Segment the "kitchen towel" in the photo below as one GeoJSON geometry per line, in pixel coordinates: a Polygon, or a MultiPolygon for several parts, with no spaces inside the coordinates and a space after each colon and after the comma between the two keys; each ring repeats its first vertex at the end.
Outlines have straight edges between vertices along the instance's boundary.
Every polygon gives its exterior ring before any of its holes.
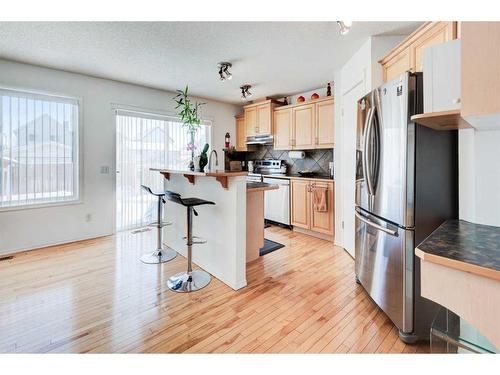
{"type": "Polygon", "coordinates": [[[312,188],[313,200],[313,206],[315,211],[318,212],[325,212],[328,210],[327,203],[327,188],[325,187],[314,187],[312,188]]]}

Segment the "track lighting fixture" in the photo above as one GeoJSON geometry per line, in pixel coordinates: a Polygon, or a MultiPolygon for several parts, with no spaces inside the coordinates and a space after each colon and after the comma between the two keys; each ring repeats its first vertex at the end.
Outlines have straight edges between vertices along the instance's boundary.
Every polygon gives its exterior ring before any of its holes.
{"type": "Polygon", "coordinates": [[[252,93],[249,91],[252,86],[250,85],[242,85],[241,87],[240,85],[241,93],[241,100],[247,100],[247,99],[252,97],[252,93]]]}
{"type": "Polygon", "coordinates": [[[232,64],[228,62],[221,62],[218,64],[220,80],[223,81],[232,79],[232,75],[229,71],[229,67],[230,69],[232,66],[232,64]]]}
{"type": "Polygon", "coordinates": [[[352,22],[350,21],[337,21],[337,23],[339,27],[339,31],[340,35],[345,35],[349,32],[352,25],[352,22]]]}

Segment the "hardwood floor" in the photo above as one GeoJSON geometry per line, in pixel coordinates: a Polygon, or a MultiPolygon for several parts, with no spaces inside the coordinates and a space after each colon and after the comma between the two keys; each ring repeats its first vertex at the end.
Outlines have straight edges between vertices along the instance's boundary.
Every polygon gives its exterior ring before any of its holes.
{"type": "MultiPolygon", "coordinates": [[[[275,227],[266,229],[266,237],[287,246],[249,263],[247,274],[248,287],[234,291],[215,278],[203,291],[187,294],[176,294],[166,289],[166,281],[170,275],[185,269],[187,261],[181,256],[161,266],[141,264],[140,255],[154,248],[154,231],[135,234],[127,233],[17,254],[13,259],[0,262],[0,352],[62,352],[85,353],[171,352],[210,353],[402,353],[429,352],[428,344],[406,345],[398,339],[396,328],[354,280],[354,262],[348,254],[329,242],[275,227]]],[[[193,251],[203,251],[202,245],[193,251]]]]}

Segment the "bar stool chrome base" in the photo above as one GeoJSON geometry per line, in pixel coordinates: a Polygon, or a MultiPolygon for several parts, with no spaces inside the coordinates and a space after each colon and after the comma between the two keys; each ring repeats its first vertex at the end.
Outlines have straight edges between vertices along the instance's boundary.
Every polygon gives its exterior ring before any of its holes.
{"type": "Polygon", "coordinates": [[[211,280],[211,276],[206,272],[202,270],[194,270],[190,272],[182,272],[172,276],[168,279],[167,284],[169,289],[175,292],[183,293],[196,291],[201,289],[205,287],[209,284],[211,280]]]}
{"type": "Polygon", "coordinates": [[[174,250],[170,249],[161,249],[157,250],[152,253],[143,255],[140,259],[143,263],[150,264],[158,264],[167,262],[173,259],[177,256],[177,254],[174,250]]]}

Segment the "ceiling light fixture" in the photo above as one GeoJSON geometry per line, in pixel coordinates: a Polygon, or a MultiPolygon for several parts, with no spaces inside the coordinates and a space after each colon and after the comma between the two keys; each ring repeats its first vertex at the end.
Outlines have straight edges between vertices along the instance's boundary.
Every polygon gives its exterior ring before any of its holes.
{"type": "Polygon", "coordinates": [[[230,69],[232,66],[232,64],[228,62],[221,62],[218,64],[220,80],[223,81],[232,79],[232,75],[229,71],[229,67],[230,69]]]}
{"type": "Polygon", "coordinates": [[[340,35],[346,35],[350,30],[352,25],[352,21],[337,21],[337,23],[339,27],[339,31],[340,35]]]}
{"type": "Polygon", "coordinates": [[[249,91],[252,86],[247,84],[245,85],[240,86],[241,92],[241,100],[247,100],[247,99],[252,97],[252,93],[249,91]]]}

